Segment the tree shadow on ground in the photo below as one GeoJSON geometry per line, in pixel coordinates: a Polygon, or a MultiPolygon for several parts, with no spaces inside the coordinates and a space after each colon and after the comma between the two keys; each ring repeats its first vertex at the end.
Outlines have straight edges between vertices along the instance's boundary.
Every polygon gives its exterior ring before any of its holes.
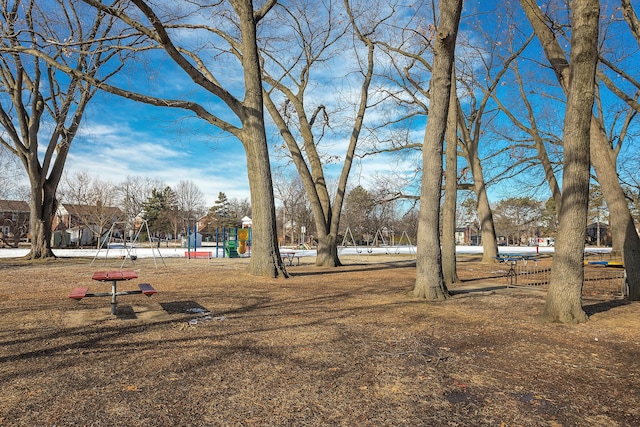
{"type": "Polygon", "coordinates": [[[416,260],[410,260],[408,261],[399,261],[383,262],[374,264],[354,263],[345,264],[339,267],[323,269],[324,270],[304,271],[298,272],[294,270],[289,272],[290,276],[314,276],[319,275],[321,276],[333,274],[342,274],[348,272],[355,272],[360,271],[365,272],[394,269],[399,269],[416,266],[416,260]]]}
{"type": "Polygon", "coordinates": [[[615,308],[621,307],[632,303],[628,300],[618,299],[610,300],[598,302],[592,304],[584,305],[583,308],[586,314],[590,316],[599,313],[608,311],[615,308]]]}
{"type": "Polygon", "coordinates": [[[505,285],[496,285],[494,286],[485,286],[474,288],[468,288],[448,289],[450,295],[454,296],[457,295],[476,293],[488,293],[509,288],[505,285]]]}

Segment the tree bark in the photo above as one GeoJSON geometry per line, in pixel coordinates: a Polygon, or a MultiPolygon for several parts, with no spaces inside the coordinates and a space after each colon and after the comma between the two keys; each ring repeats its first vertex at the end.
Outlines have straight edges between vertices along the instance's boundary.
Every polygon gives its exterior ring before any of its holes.
{"type": "Polygon", "coordinates": [[[594,98],[598,32],[599,4],[598,0],[574,0],[572,4],[573,22],[571,43],[570,72],[564,126],[564,154],[562,203],[559,215],[559,226],[549,288],[545,305],[544,318],[549,321],[567,323],[578,323],[586,321],[587,317],[582,308],[582,290],[584,275],[584,244],[586,235],[587,211],[589,197],[590,161],[589,147],[590,143],[590,128],[594,98]]]}
{"type": "Polygon", "coordinates": [[[452,76],[451,83],[451,95],[450,95],[446,134],[446,152],[445,156],[446,160],[445,177],[445,197],[443,207],[443,222],[442,233],[443,237],[442,246],[442,257],[443,279],[447,287],[459,281],[456,268],[456,244],[455,240],[456,222],[457,186],[457,155],[458,157],[457,144],[458,139],[457,132],[457,102],[455,77],[452,76]]]}
{"type": "MultiPolygon", "coordinates": [[[[592,113],[591,122],[591,161],[593,165],[610,213],[610,220],[612,232],[613,246],[621,249],[629,287],[629,299],[635,301],[640,300],[640,237],[635,229],[635,225],[625,197],[617,175],[615,155],[607,137],[600,118],[595,118],[592,113]]],[[[535,1],[531,0],[519,0],[543,47],[546,56],[555,73],[560,85],[566,93],[570,78],[569,65],[566,60],[562,48],[535,1]]]]}
{"type": "Polygon", "coordinates": [[[232,4],[238,15],[242,37],[242,62],[244,73],[245,95],[241,120],[243,126],[239,136],[246,151],[253,217],[252,255],[249,266],[250,273],[257,276],[277,277],[281,274],[288,277],[284,263],[280,256],[277,239],[276,219],[273,187],[265,127],[261,70],[256,40],[256,23],[252,0],[232,0],[232,4]]]}
{"type": "MultiPolygon", "coordinates": [[[[55,194],[32,185],[32,189],[29,203],[30,209],[31,251],[26,255],[26,259],[41,259],[55,257],[51,247],[52,227],[52,223],[56,208],[56,203],[55,194]]],[[[38,181],[33,179],[31,181],[38,181]]]]}
{"type": "MultiPolygon", "coordinates": [[[[483,256],[482,261],[485,263],[494,262],[498,252],[495,228],[492,211],[487,194],[486,185],[481,162],[478,152],[478,143],[477,136],[472,138],[469,130],[461,126],[463,142],[463,151],[469,164],[473,179],[473,188],[476,195],[476,208],[480,227],[481,239],[481,243],[483,247],[483,256]]],[[[459,113],[458,118],[460,123],[463,119],[459,113]]]]}
{"type": "Polygon", "coordinates": [[[443,144],[448,115],[453,63],[455,55],[456,40],[462,5],[462,0],[440,3],[440,22],[433,41],[434,51],[433,71],[431,85],[431,107],[427,123],[422,151],[423,171],[417,242],[417,276],[413,292],[414,296],[431,300],[444,300],[447,296],[448,292],[443,279],[439,224],[440,220],[440,202],[443,166],[442,162],[443,144]]]}

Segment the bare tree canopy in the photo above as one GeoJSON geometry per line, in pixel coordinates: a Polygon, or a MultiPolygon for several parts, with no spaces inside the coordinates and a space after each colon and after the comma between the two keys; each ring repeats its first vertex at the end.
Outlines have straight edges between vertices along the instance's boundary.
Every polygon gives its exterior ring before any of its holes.
{"type": "Polygon", "coordinates": [[[122,52],[110,49],[111,45],[135,44],[135,38],[131,39],[126,31],[119,31],[113,18],[74,0],[62,0],[57,2],[9,1],[3,0],[0,24],[0,123],[4,131],[0,137],[0,143],[11,153],[18,158],[28,175],[30,184],[30,229],[32,244],[28,257],[35,259],[53,256],[50,245],[52,220],[57,205],[56,194],[71,144],[78,131],[86,106],[97,90],[94,86],[78,76],[64,73],[60,69],[71,69],[80,75],[86,75],[99,82],[119,72],[123,59],[122,52]]]}
{"type": "MultiPolygon", "coordinates": [[[[253,209],[253,242],[250,270],[254,275],[288,277],[278,250],[274,200],[269,155],[264,121],[261,67],[257,47],[258,24],[277,2],[273,0],[263,2],[255,9],[253,0],[237,0],[221,1],[208,5],[201,5],[186,1],[174,2],[170,11],[163,4],[142,0],[131,0],[135,6],[122,11],[95,0],[83,0],[96,9],[115,17],[138,33],[179,68],[183,74],[185,81],[193,85],[193,89],[204,95],[205,102],[200,102],[191,94],[181,94],[183,98],[163,98],[157,94],[115,84],[96,84],[102,89],[117,95],[156,106],[178,108],[189,111],[214,126],[235,136],[245,149],[253,209]],[[180,36],[186,33],[201,35],[202,45],[192,46],[193,38],[180,36]],[[210,96],[221,102],[208,103],[210,96]],[[243,77],[239,84],[235,71],[243,77]],[[229,110],[221,112],[223,103],[229,110]]],[[[74,70],[66,70],[75,76],[74,70]]]]}

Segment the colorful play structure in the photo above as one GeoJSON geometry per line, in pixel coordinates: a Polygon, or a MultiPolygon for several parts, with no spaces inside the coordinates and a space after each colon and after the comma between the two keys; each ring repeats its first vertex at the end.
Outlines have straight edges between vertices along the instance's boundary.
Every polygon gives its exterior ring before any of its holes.
{"type": "MultiPolygon", "coordinates": [[[[215,240],[215,246],[210,246],[198,248],[197,239],[188,238],[187,250],[184,257],[191,258],[199,258],[203,254],[207,254],[208,258],[219,257],[219,249],[222,248],[222,258],[237,258],[241,256],[249,256],[251,249],[251,241],[252,237],[251,228],[223,227],[221,228],[216,228],[214,236],[215,240]],[[206,252],[206,249],[212,249],[215,247],[215,251],[206,252]]],[[[188,228],[188,235],[197,236],[197,228],[188,228]]]]}

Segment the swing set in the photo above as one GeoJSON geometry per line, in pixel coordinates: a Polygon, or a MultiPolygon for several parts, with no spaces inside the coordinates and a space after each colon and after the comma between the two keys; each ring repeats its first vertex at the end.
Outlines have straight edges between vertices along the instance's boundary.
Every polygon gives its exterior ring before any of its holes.
{"type": "Polygon", "coordinates": [[[385,239],[381,230],[378,229],[370,245],[368,242],[366,245],[358,245],[349,226],[347,227],[339,250],[351,247],[355,248],[357,255],[361,254],[365,249],[369,255],[374,252],[374,248],[384,247],[385,251],[385,254],[390,255],[390,249],[395,249],[393,254],[400,254],[400,247],[407,247],[411,255],[415,254],[415,249],[406,231],[402,232],[401,237],[396,243],[394,238],[392,236],[393,245],[389,245],[385,239]]]}
{"type": "MultiPolygon", "coordinates": [[[[119,248],[120,252],[119,259],[123,260],[119,268],[122,269],[128,259],[133,265],[137,259],[136,248],[139,244],[139,238],[141,231],[145,230],[150,239],[151,236],[147,220],[141,220],[141,224],[134,235],[130,222],[114,222],[106,234],[106,238],[102,238],[100,246],[90,265],[93,265],[100,253],[104,251],[104,256],[103,265],[106,265],[110,250],[118,250],[111,248],[111,243],[115,241],[122,241],[122,248],[119,248]],[[120,231],[118,225],[122,225],[124,229],[129,231],[129,233],[124,233],[121,239],[114,238],[114,231],[120,231]],[[127,234],[129,234],[129,241],[127,241],[127,234]]],[[[164,266],[166,267],[165,261],[156,245],[150,240],[150,245],[155,267],[158,268],[157,257],[161,260],[164,266]]]]}

